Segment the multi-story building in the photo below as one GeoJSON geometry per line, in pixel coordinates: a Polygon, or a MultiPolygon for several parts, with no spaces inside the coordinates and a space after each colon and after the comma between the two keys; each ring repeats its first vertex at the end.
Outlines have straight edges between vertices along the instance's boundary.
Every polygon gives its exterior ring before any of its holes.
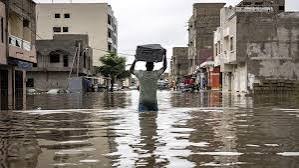
{"type": "MultiPolygon", "coordinates": [[[[274,90],[283,90],[288,89],[290,81],[299,79],[299,53],[299,12],[284,12],[284,0],[280,0],[268,5],[254,6],[230,7],[222,8],[220,16],[221,24],[214,35],[214,51],[215,65],[220,67],[222,74],[223,91],[244,92],[257,91],[257,89],[274,90]],[[274,81],[271,85],[267,85],[270,81],[274,81]]],[[[243,1],[241,4],[252,2],[255,1],[243,1]]],[[[269,1],[259,1],[260,3],[269,1]]]]}
{"type": "Polygon", "coordinates": [[[37,5],[37,33],[41,39],[53,39],[54,34],[87,34],[89,38],[89,43],[90,47],[94,49],[93,52],[92,61],[93,67],[101,66],[100,57],[104,56],[107,52],[117,52],[117,22],[112,10],[111,6],[106,3],[43,3],[37,5]]]}
{"type": "Polygon", "coordinates": [[[195,3],[193,6],[193,14],[189,21],[189,29],[188,27],[189,35],[189,40],[188,44],[189,48],[188,54],[189,64],[189,73],[191,74],[195,72],[196,70],[203,62],[208,61],[213,59],[213,32],[219,27],[220,23],[220,9],[224,7],[225,3],[195,3]]]}
{"type": "Polygon", "coordinates": [[[36,51],[35,47],[36,31],[36,15],[35,8],[36,4],[31,0],[9,0],[11,1],[0,0],[0,91],[1,99],[0,104],[2,110],[13,109],[23,109],[25,106],[26,96],[26,90],[25,83],[26,73],[25,71],[27,68],[32,66],[32,63],[36,63],[36,51]]]}
{"type": "Polygon", "coordinates": [[[63,34],[54,36],[52,40],[37,40],[37,64],[34,64],[32,69],[28,70],[27,75],[27,87],[45,91],[58,88],[63,89],[68,89],[69,77],[80,76],[86,76],[91,75],[92,59],[91,61],[92,51],[93,51],[89,46],[88,41],[89,43],[88,35],[80,35],[63,34]]]}
{"type": "Polygon", "coordinates": [[[174,47],[173,50],[172,62],[171,69],[171,76],[174,81],[178,82],[181,80],[183,76],[188,75],[188,66],[189,68],[188,61],[188,47],[174,47]]]}

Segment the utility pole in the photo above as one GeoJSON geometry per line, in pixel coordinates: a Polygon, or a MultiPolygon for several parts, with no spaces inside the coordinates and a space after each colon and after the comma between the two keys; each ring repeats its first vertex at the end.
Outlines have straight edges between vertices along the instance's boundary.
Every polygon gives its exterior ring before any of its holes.
{"type": "Polygon", "coordinates": [[[78,49],[77,60],[77,77],[79,77],[79,62],[81,54],[81,44],[79,41],[78,45],[78,49]]]}

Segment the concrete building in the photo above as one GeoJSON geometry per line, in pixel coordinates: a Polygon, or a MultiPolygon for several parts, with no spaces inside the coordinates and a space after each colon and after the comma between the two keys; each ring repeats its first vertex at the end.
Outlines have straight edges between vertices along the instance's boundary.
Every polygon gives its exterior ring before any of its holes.
{"type": "Polygon", "coordinates": [[[37,5],[37,34],[43,39],[53,39],[54,34],[87,34],[89,38],[89,43],[90,47],[94,49],[92,61],[94,67],[97,67],[101,65],[99,58],[108,53],[105,51],[113,52],[117,52],[117,22],[112,10],[111,6],[106,3],[43,3],[37,5]]]}
{"type": "Polygon", "coordinates": [[[0,91],[1,99],[0,103],[1,107],[1,110],[16,109],[21,109],[25,108],[26,96],[26,90],[25,83],[26,73],[25,71],[27,68],[32,66],[32,63],[36,63],[36,51],[35,47],[36,27],[36,15],[35,8],[36,4],[31,0],[9,0],[11,1],[0,0],[0,91]]]}
{"type": "Polygon", "coordinates": [[[28,70],[27,75],[27,87],[45,91],[52,89],[58,89],[56,88],[64,89],[68,88],[68,81],[70,77],[79,76],[86,76],[91,75],[92,61],[92,50],[89,46],[89,42],[88,35],[80,35],[63,34],[54,36],[52,40],[37,40],[37,64],[34,64],[32,69],[28,70]]]}
{"type": "Polygon", "coordinates": [[[289,91],[293,89],[293,85],[299,78],[299,48],[299,12],[284,12],[284,0],[281,1],[276,1],[276,3],[269,6],[255,7],[232,7],[222,8],[220,16],[221,20],[221,24],[214,35],[214,48],[215,66],[220,66],[222,76],[223,90],[237,92],[257,92],[260,90],[267,90],[271,92],[280,91],[289,91]],[[278,5],[279,10],[275,9],[278,5]]]}
{"type": "Polygon", "coordinates": [[[179,82],[182,77],[186,75],[188,75],[188,67],[189,69],[188,60],[188,47],[174,47],[173,50],[172,62],[171,67],[171,77],[173,81],[179,82]]]}
{"type": "Polygon", "coordinates": [[[189,29],[188,27],[189,35],[189,40],[188,44],[189,48],[188,54],[189,64],[189,72],[190,74],[194,73],[197,69],[203,62],[208,61],[213,59],[213,32],[219,27],[220,23],[220,9],[224,7],[225,3],[195,3],[193,6],[193,14],[189,21],[189,29]]]}

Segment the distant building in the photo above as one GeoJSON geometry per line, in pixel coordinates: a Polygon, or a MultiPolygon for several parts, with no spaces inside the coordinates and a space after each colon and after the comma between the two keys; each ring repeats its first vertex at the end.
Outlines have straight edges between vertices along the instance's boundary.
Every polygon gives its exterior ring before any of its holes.
{"type": "Polygon", "coordinates": [[[188,75],[188,67],[189,69],[188,60],[188,47],[174,47],[173,50],[172,62],[171,69],[171,76],[173,80],[178,82],[184,77],[182,76],[188,75]]]}
{"type": "Polygon", "coordinates": [[[37,5],[37,34],[43,39],[53,39],[54,34],[87,34],[89,38],[89,43],[90,47],[94,49],[93,52],[92,65],[95,67],[101,66],[100,57],[104,56],[108,52],[117,52],[117,21],[113,13],[111,6],[106,3],[49,3],[45,4],[43,3],[37,5]]]}
{"type": "MultiPolygon", "coordinates": [[[[221,21],[221,25],[214,34],[214,50],[215,66],[219,66],[222,73],[222,82],[224,91],[243,92],[259,92],[259,90],[272,92],[279,91],[288,91],[292,90],[294,81],[299,80],[299,65],[298,61],[299,57],[299,12],[284,12],[284,1],[276,1],[276,3],[272,3],[268,6],[242,7],[227,7],[222,9],[220,17],[221,21]]],[[[244,1],[240,4],[249,3],[249,1],[244,1]]],[[[266,1],[260,1],[261,3],[266,1]]]]}
{"type": "Polygon", "coordinates": [[[52,89],[67,89],[69,77],[80,76],[86,76],[91,75],[92,62],[91,58],[93,50],[89,47],[89,43],[88,35],[76,35],[66,34],[64,35],[54,35],[54,38],[51,40],[37,40],[37,64],[34,64],[34,67],[28,71],[27,78],[27,87],[45,91],[52,89]]]}
{"type": "Polygon", "coordinates": [[[220,9],[224,7],[225,3],[195,3],[193,6],[193,14],[189,21],[189,29],[188,27],[189,35],[189,40],[188,44],[189,48],[188,54],[189,64],[189,72],[190,74],[194,73],[197,69],[203,62],[212,60],[213,56],[213,32],[219,27],[220,23],[220,9]]]}
{"type": "Polygon", "coordinates": [[[31,0],[9,0],[11,1],[0,0],[0,93],[1,99],[0,104],[1,110],[16,109],[24,109],[26,100],[26,90],[25,84],[26,72],[25,70],[31,67],[32,63],[36,63],[36,51],[35,47],[36,31],[36,20],[35,3],[31,0]]]}

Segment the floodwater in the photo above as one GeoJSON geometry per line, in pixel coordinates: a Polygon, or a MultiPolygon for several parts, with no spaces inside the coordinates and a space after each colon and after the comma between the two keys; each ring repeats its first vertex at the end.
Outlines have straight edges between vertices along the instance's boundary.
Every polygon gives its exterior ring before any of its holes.
{"type": "Polygon", "coordinates": [[[140,113],[136,111],[138,102],[138,91],[107,93],[92,93],[84,95],[44,95],[28,96],[27,111],[0,112],[0,168],[89,168],[122,167],[173,167],[177,168],[206,167],[295,168],[299,167],[299,98],[286,95],[278,96],[264,96],[250,97],[226,95],[218,92],[188,93],[170,92],[164,91],[158,93],[160,112],[140,113]]]}

